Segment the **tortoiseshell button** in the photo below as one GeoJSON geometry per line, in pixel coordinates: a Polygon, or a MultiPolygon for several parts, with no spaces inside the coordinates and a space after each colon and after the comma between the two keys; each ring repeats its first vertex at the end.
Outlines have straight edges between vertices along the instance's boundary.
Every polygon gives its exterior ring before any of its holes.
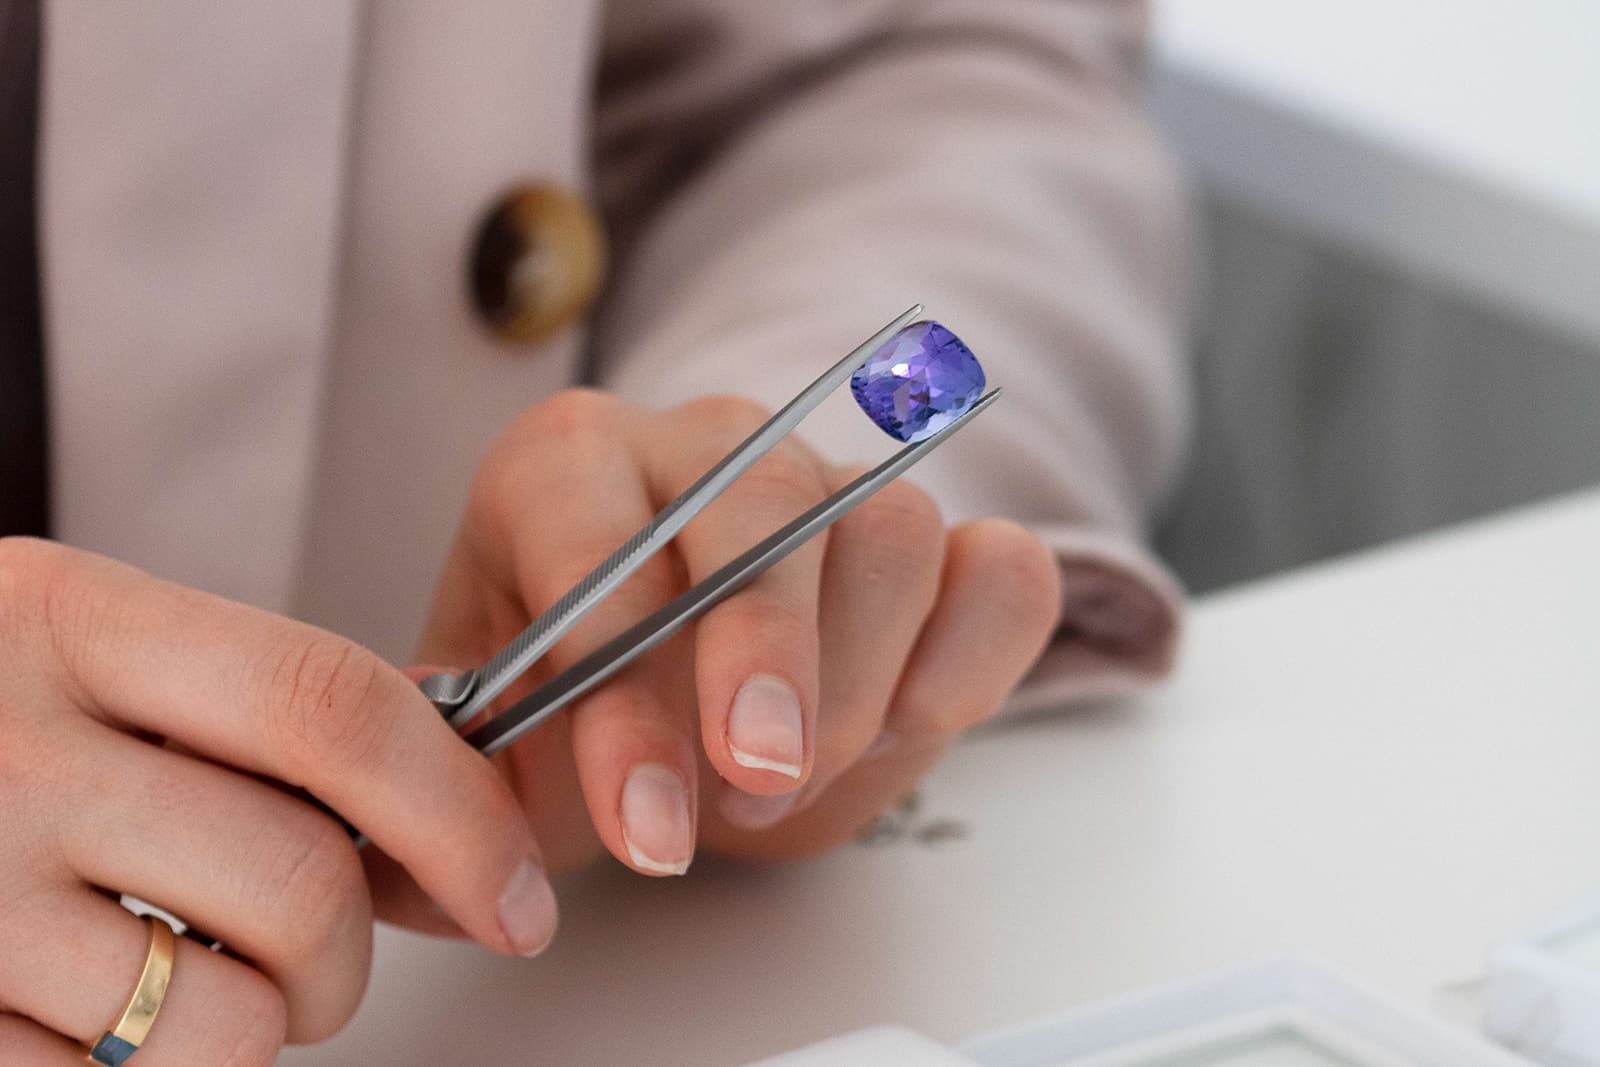
{"type": "Polygon", "coordinates": [[[470,289],[475,306],[492,333],[509,344],[531,344],[546,340],[579,321],[597,296],[605,270],[605,241],[599,224],[586,202],[565,188],[547,183],[518,186],[498,201],[485,216],[476,235],[469,265],[470,289]]]}

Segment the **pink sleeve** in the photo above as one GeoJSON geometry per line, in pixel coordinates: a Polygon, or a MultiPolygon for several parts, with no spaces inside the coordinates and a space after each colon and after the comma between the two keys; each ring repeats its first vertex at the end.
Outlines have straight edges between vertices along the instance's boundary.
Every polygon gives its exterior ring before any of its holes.
{"type": "Polygon", "coordinates": [[[1150,554],[1124,538],[1099,534],[1087,528],[1064,526],[1036,530],[1057,555],[1063,574],[1063,610],[1056,636],[1025,683],[1014,694],[1006,710],[1018,712],[1119,695],[1138,690],[1164,678],[1174,666],[1182,625],[1183,592],[1174,579],[1150,554]]]}

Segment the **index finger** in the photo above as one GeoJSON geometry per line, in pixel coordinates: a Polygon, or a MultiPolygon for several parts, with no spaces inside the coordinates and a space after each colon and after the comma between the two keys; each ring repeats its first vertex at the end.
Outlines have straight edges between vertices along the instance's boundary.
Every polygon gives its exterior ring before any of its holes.
{"type": "Polygon", "coordinates": [[[542,949],[555,929],[555,903],[531,832],[506,783],[486,760],[460,740],[416,687],[373,653],[330,633],[247,606],[161,581],[112,561],[55,547],[37,554],[32,566],[55,571],[48,580],[34,581],[68,691],[87,713],[176,740],[197,753],[304,788],[357,826],[410,873],[471,937],[498,951],[526,954],[542,949]]]}

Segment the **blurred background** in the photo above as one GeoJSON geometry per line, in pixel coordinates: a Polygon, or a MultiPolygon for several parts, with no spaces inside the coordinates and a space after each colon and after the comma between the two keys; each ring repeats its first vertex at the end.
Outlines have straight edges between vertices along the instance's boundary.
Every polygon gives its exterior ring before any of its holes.
{"type": "Polygon", "coordinates": [[[1196,592],[1600,481],[1600,19],[1600,5],[1587,0],[1422,0],[1287,4],[1250,0],[1157,0],[1153,41],[1153,106],[1197,187],[1202,233],[1196,339],[1199,408],[1193,468],[1159,528],[1160,547],[1196,592]]]}

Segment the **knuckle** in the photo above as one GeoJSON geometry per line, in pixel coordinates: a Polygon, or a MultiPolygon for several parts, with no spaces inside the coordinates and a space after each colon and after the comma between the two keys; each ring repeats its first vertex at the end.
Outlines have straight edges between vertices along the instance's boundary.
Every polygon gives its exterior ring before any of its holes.
{"type": "Polygon", "coordinates": [[[679,410],[698,428],[720,439],[736,436],[746,436],[770,418],[770,411],[761,403],[746,396],[734,394],[716,394],[692,400],[679,410]]]}
{"type": "Polygon", "coordinates": [[[1009,614],[1021,633],[1042,638],[1054,628],[1060,615],[1062,601],[1060,568],[1053,552],[1029,530],[1008,520],[986,520],[983,529],[987,551],[985,579],[987,587],[999,602],[1009,607],[1009,614]]]}
{"type": "Polygon", "coordinates": [[[0,536],[0,593],[11,599],[15,593],[28,588],[30,579],[60,553],[59,547],[39,539],[22,536],[0,536]]]}
{"type": "Polygon", "coordinates": [[[562,448],[606,435],[615,424],[621,401],[600,391],[591,389],[569,389],[557,393],[524,410],[495,441],[476,471],[469,496],[471,506],[477,510],[494,509],[499,503],[521,492],[529,469],[529,456],[559,453],[562,448]]]}
{"type": "Polygon", "coordinates": [[[825,495],[822,475],[816,464],[797,450],[780,445],[761,458],[742,476],[741,495],[787,502],[797,500],[813,503],[825,495]]]}
{"type": "Polygon", "coordinates": [[[0,614],[0,621],[7,625],[31,617],[37,617],[38,609],[49,602],[52,590],[69,583],[71,572],[71,551],[53,543],[29,537],[9,536],[0,538],[0,614]]]}
{"type": "Polygon", "coordinates": [[[285,920],[276,926],[287,939],[280,947],[283,963],[296,969],[315,962],[363,923],[370,909],[363,872],[352,843],[342,829],[330,819],[310,815],[305,826],[293,827],[281,826],[265,833],[259,847],[263,855],[255,875],[254,899],[249,902],[258,914],[281,915],[285,920]]]}
{"type": "Polygon", "coordinates": [[[848,540],[853,550],[864,554],[867,566],[867,580],[884,576],[898,583],[904,581],[908,566],[919,568],[931,582],[936,582],[942,565],[946,534],[943,518],[937,505],[929,495],[908,483],[893,481],[840,521],[839,536],[848,540]]]}
{"type": "Polygon", "coordinates": [[[317,634],[297,641],[278,656],[267,687],[267,719],[275,741],[291,759],[307,762],[325,772],[335,773],[361,766],[382,750],[394,721],[381,713],[373,697],[381,683],[383,665],[374,654],[330,634],[317,634]]]}
{"type": "Polygon", "coordinates": [[[90,554],[34,538],[3,538],[4,550],[0,552],[0,632],[6,635],[14,651],[24,653],[59,682],[76,685],[86,649],[107,652],[113,615],[131,608],[123,599],[106,595],[101,583],[91,579],[90,554]]]}
{"type": "Polygon", "coordinates": [[[938,508],[924,492],[903,483],[892,483],[838,522],[827,544],[827,575],[824,586],[825,614],[838,601],[855,613],[882,605],[895,605],[901,619],[920,626],[937,601],[948,539],[938,508]]]}
{"type": "Polygon", "coordinates": [[[945,525],[939,506],[929,494],[911,483],[897,480],[884,487],[858,509],[876,534],[882,539],[919,547],[942,542],[945,535],[945,525]]]}
{"type": "Polygon", "coordinates": [[[614,423],[620,400],[599,390],[583,388],[573,388],[560,391],[525,410],[513,425],[512,436],[517,440],[531,435],[543,443],[553,440],[584,438],[607,432],[614,423]]]}
{"type": "Polygon", "coordinates": [[[787,660],[815,660],[819,637],[815,615],[799,605],[767,596],[753,589],[735,595],[712,610],[721,635],[731,635],[745,647],[757,647],[780,653],[787,660]]]}
{"type": "MultiPolygon", "coordinates": [[[[564,666],[614,636],[619,625],[632,625],[667,603],[685,587],[686,579],[663,552],[644,563],[606,598],[604,609],[592,612],[578,621],[569,634],[559,642],[557,659],[564,666]]],[[[574,587],[614,550],[620,538],[608,544],[597,542],[589,549],[574,555],[571,566],[558,566],[542,571],[537,582],[542,604],[553,604],[568,590],[574,587]]]]}
{"type": "Polygon", "coordinates": [[[38,538],[18,535],[0,536],[0,581],[6,581],[36,573],[42,568],[55,565],[64,565],[73,554],[73,550],[54,542],[38,538]]]}
{"type": "Polygon", "coordinates": [[[286,1002],[277,988],[260,973],[240,966],[233,980],[213,986],[197,1012],[196,1026],[190,1031],[199,1045],[193,1062],[219,1065],[223,1067],[265,1067],[275,1062],[286,1040],[288,1022],[286,1002]]]}
{"type": "Polygon", "coordinates": [[[496,832],[527,825],[528,817],[519,801],[504,778],[486,761],[482,761],[483,770],[465,784],[470,793],[469,809],[472,813],[471,826],[476,829],[493,828],[496,832]]]}

